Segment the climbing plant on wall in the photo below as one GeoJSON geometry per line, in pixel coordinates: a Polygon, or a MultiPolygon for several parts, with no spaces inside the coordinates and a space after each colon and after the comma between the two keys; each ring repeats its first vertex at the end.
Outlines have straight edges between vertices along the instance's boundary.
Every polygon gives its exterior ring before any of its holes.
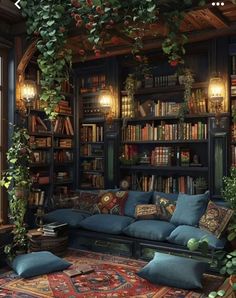
{"type": "Polygon", "coordinates": [[[42,91],[40,98],[47,103],[45,110],[51,120],[56,116],[55,108],[59,101],[63,98],[61,84],[63,81],[68,79],[68,72],[71,66],[72,58],[72,53],[67,47],[68,31],[76,26],[81,37],[81,41],[75,54],[79,55],[84,59],[93,51],[95,56],[99,57],[102,52],[106,50],[104,45],[107,41],[116,44],[119,37],[128,38],[132,47],[132,53],[137,57],[143,46],[143,38],[148,31],[155,35],[161,34],[160,30],[153,30],[153,24],[164,23],[167,30],[167,34],[164,38],[162,48],[172,66],[185,62],[183,58],[185,53],[184,46],[187,41],[186,35],[180,31],[180,26],[185,14],[185,11],[193,5],[205,5],[205,0],[185,0],[181,1],[173,0],[170,1],[166,0],[159,1],[155,0],[148,0],[144,1],[136,0],[125,1],[121,0],[60,0],[56,1],[40,0],[22,0],[21,3],[23,14],[27,19],[27,30],[29,35],[37,39],[37,48],[39,52],[38,63],[40,69],[42,73],[42,77],[41,81],[42,91]]]}

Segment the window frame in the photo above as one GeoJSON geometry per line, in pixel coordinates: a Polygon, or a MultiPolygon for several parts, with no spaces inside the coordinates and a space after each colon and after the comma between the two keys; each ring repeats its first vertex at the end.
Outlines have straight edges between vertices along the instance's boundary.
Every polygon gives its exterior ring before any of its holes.
{"type": "MultiPolygon", "coordinates": [[[[8,62],[8,53],[6,49],[0,48],[0,55],[2,58],[2,66],[0,70],[1,72],[2,82],[0,83],[0,87],[2,95],[2,99],[0,102],[1,107],[0,108],[0,136],[1,140],[0,145],[0,155],[1,169],[3,170],[7,168],[6,156],[8,140],[8,117],[7,119],[8,112],[7,108],[8,96],[7,92],[8,88],[7,81],[8,83],[8,68],[7,70],[8,62]]],[[[6,224],[7,222],[8,207],[7,194],[6,190],[2,187],[0,187],[0,226],[2,224],[1,223],[6,224]]]]}

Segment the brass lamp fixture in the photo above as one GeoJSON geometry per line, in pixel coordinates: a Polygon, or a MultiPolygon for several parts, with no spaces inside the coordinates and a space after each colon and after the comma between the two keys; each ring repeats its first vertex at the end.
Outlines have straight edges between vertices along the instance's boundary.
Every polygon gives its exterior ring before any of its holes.
{"type": "Polygon", "coordinates": [[[225,96],[225,84],[221,76],[214,76],[210,79],[208,89],[208,96],[211,106],[212,110],[215,112],[216,124],[217,125],[221,124],[220,123],[220,120],[221,114],[223,110],[223,104],[225,96]]]}
{"type": "Polygon", "coordinates": [[[112,86],[108,86],[110,87],[106,89],[101,89],[99,95],[99,101],[100,105],[102,108],[104,115],[105,120],[110,124],[112,123],[114,116],[114,110],[113,112],[114,106],[114,94],[112,86]]]}
{"type": "Polygon", "coordinates": [[[22,88],[21,92],[22,98],[24,102],[26,108],[26,112],[25,116],[27,117],[29,115],[31,106],[33,101],[35,97],[37,92],[36,91],[36,85],[34,81],[30,80],[25,80],[23,85],[22,88]]]}

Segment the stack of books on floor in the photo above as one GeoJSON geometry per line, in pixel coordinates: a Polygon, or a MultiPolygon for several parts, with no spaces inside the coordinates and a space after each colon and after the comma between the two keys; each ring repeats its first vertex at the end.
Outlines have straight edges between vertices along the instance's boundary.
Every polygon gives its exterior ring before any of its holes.
{"type": "Polygon", "coordinates": [[[66,234],[68,228],[68,224],[67,223],[54,222],[47,224],[43,225],[43,236],[48,236],[55,237],[62,236],[66,234]]]}

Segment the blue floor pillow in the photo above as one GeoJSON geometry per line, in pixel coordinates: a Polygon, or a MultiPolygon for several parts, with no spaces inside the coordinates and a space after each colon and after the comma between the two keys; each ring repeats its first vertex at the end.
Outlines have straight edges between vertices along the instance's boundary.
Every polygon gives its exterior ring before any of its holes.
{"type": "Polygon", "coordinates": [[[204,262],[187,258],[161,253],[156,252],[153,259],[136,274],[141,277],[155,284],[159,284],[164,285],[171,287],[175,287],[185,289],[189,289],[202,288],[201,280],[203,274],[208,269],[208,264],[204,262]]]}
{"type": "Polygon", "coordinates": [[[20,276],[24,278],[27,278],[40,275],[49,273],[57,271],[61,271],[69,267],[72,264],[65,260],[60,258],[48,251],[41,251],[37,252],[34,252],[26,254],[16,256],[11,265],[12,269],[20,276]]]}

